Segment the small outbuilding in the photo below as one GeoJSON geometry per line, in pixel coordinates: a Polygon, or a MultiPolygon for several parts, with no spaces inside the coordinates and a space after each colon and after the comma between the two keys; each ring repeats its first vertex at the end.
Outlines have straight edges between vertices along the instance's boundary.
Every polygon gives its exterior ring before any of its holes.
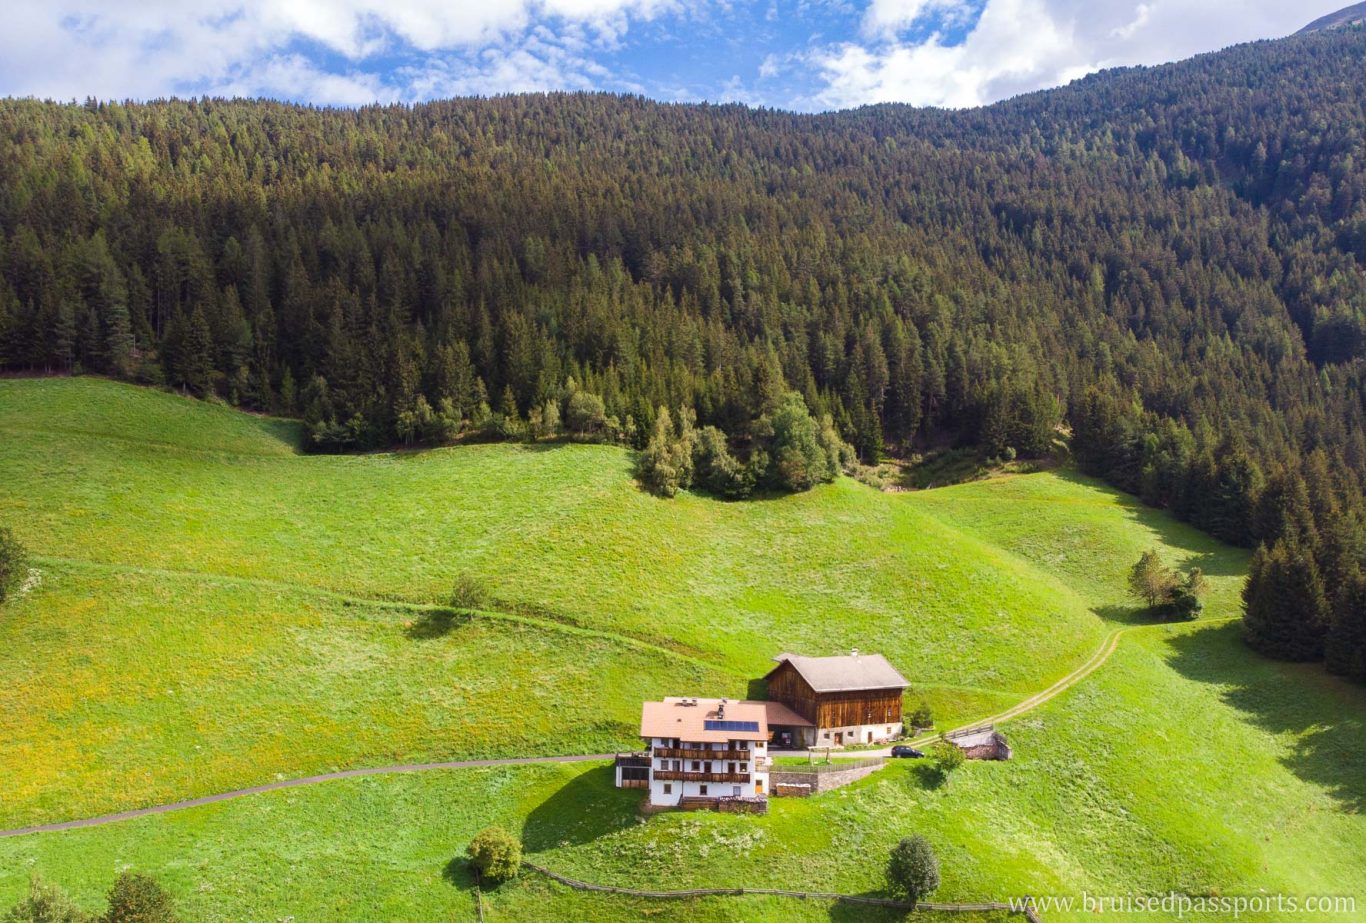
{"type": "Polygon", "coordinates": [[[958,747],[967,759],[982,760],[1009,760],[1013,752],[1005,737],[990,724],[948,732],[944,735],[944,739],[958,747]]]}

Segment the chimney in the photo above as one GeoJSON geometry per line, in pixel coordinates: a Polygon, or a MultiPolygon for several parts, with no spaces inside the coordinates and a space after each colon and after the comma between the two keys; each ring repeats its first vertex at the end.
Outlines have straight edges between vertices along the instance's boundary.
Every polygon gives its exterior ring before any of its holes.
{"type": "Polygon", "coordinates": [[[725,715],[726,698],[721,698],[718,705],[717,715],[718,719],[724,719],[725,715]]]}

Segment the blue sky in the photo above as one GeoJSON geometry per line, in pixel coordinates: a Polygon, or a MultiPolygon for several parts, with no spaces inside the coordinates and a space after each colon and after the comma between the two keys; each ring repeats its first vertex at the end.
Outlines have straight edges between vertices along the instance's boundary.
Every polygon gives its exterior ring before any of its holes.
{"type": "Polygon", "coordinates": [[[388,0],[177,0],[6,0],[4,28],[0,28],[0,94],[63,99],[144,99],[174,95],[264,96],[329,106],[523,91],[592,89],[638,93],[666,101],[732,101],[807,111],[830,110],[885,100],[953,107],[974,106],[1068,81],[1106,66],[1162,63],[1243,41],[1286,35],[1347,0],[889,0],[388,0]]]}

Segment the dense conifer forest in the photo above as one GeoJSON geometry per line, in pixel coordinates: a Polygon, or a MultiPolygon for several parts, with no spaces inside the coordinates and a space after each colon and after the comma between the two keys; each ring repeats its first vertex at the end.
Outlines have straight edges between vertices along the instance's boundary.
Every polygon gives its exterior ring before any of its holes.
{"type": "Polygon", "coordinates": [[[1366,468],[1366,28],[1246,45],[1171,66],[1114,71],[979,110],[953,112],[888,105],[817,116],[600,95],[530,95],[343,110],[212,99],[129,104],[0,100],[0,367],[15,372],[99,372],[306,419],[313,450],[334,451],[527,433],[623,440],[677,475],[680,440],[699,447],[697,484],[733,497],[760,486],[799,488],[830,475],[843,458],[950,445],[976,446],[985,457],[1041,456],[1068,432],[1076,464],[1228,541],[1258,549],[1245,593],[1248,642],[1274,657],[1326,661],[1331,670],[1366,680],[1363,476],[1366,468]]]}

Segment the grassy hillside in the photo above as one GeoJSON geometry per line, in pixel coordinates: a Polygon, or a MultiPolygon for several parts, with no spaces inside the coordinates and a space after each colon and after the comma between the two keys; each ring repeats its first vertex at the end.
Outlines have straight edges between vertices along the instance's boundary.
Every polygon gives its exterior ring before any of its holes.
{"type": "MultiPolygon", "coordinates": [[[[1313,671],[1272,664],[1247,655],[1233,627],[1153,626],[1130,632],[1112,660],[1084,684],[1008,728],[1018,758],[1008,763],[970,763],[945,786],[932,785],[910,764],[897,764],[848,789],[807,800],[777,800],[766,818],[677,813],[640,820],[634,793],[614,790],[606,766],[547,766],[446,772],[345,781],[88,830],[0,841],[0,902],[17,894],[32,868],[64,881],[92,907],[119,866],[152,870],[171,886],[195,919],[226,920],[316,916],[339,920],[473,918],[468,878],[449,861],[476,829],[496,821],[520,832],[533,860],[581,877],[636,887],[763,885],[873,891],[885,852],[901,834],[921,831],[937,844],[945,863],[940,899],[997,899],[1012,895],[1187,891],[1192,894],[1363,894],[1366,790],[1366,695],[1313,671]]],[[[789,901],[729,900],[647,906],[621,898],[583,897],[529,875],[490,895],[490,919],[566,918],[616,919],[644,912],[665,920],[866,919],[863,913],[789,901]]],[[[1054,912],[1048,920],[1092,918],[1054,912]]]]}
{"type": "MultiPolygon", "coordinates": [[[[8,435],[0,449],[0,511],[39,554],[106,563],[255,578],[378,598],[424,602],[443,600],[458,573],[477,573],[504,607],[541,612],[550,617],[683,646],[698,654],[762,673],[777,646],[797,649],[898,648],[913,660],[904,666],[925,678],[952,684],[981,678],[955,661],[954,651],[963,629],[985,629],[977,643],[1024,648],[1030,658],[1009,658],[995,685],[1010,692],[1033,689],[1042,670],[1058,673],[1087,647],[1096,626],[1083,600],[1010,555],[946,526],[911,503],[895,503],[850,481],[770,502],[724,504],[691,496],[671,503],[643,494],[629,479],[630,455],[614,447],[482,445],[428,452],[350,457],[280,457],[273,424],[251,420],[257,440],[240,431],[230,440],[238,454],[209,454],[198,436],[173,447],[159,442],[180,434],[157,425],[187,401],[99,381],[0,382],[0,430],[8,435]],[[1034,633],[999,615],[1021,608],[1048,612],[1081,635],[1065,639],[1034,633]],[[102,419],[54,433],[41,429],[52,406],[102,419]],[[147,439],[134,439],[138,400],[149,405],[147,439]]],[[[216,427],[216,408],[200,424],[216,427]]]]}
{"type": "MultiPolygon", "coordinates": [[[[320,458],[292,454],[281,424],[130,386],[78,379],[0,382],[0,521],[11,522],[46,570],[44,586],[0,624],[0,661],[8,677],[0,696],[31,705],[1,712],[10,745],[0,749],[0,771],[29,767],[36,795],[0,805],[0,820],[27,822],[108,810],[347,765],[388,762],[406,755],[445,757],[573,752],[632,744],[641,693],[708,691],[742,696],[780,649],[830,654],[854,646],[888,653],[947,720],[969,719],[1007,706],[1064,674],[1094,649],[1107,628],[1088,598],[1020,555],[951,524],[917,496],[889,498],[847,480],[797,497],[734,505],[688,496],[668,503],[644,494],[630,481],[627,453],[602,446],[476,446],[422,453],[320,458]],[[441,600],[459,574],[478,574],[493,594],[487,608],[528,618],[523,631],[550,632],[524,644],[492,629],[483,642],[463,629],[424,645],[402,623],[442,617],[415,607],[441,600]],[[582,662],[566,666],[559,630],[577,626],[599,632],[582,662]],[[193,767],[167,758],[164,729],[193,730],[193,767]],[[527,717],[509,728],[472,689],[497,690],[527,717]],[[596,669],[621,653],[622,669],[596,669]],[[136,766],[136,786],[118,781],[136,766]]],[[[1158,534],[1114,516],[1124,556],[1158,534]]]]}
{"type": "MultiPolygon", "coordinates": [[[[1017,702],[1082,663],[1111,631],[1128,627],[1115,656],[1081,685],[1009,726],[1015,762],[971,765],[942,788],[899,764],[852,788],[812,800],[777,800],[767,818],[678,815],[642,820],[602,766],[537,766],[350,780],[87,830],[0,840],[0,907],[12,902],[36,868],[94,906],[118,868],[131,865],[163,878],[195,919],[425,919],[473,915],[463,869],[447,863],[474,831],[494,820],[518,828],[541,862],[582,877],[643,886],[755,884],[861,891],[875,889],[885,849],[907,831],[929,834],[946,858],[944,900],[1131,890],[1365,892],[1366,694],[1309,670],[1273,665],[1246,652],[1233,625],[1147,626],[1123,592],[1124,571],[1147,547],[1212,576],[1207,618],[1234,616],[1245,556],[1083,478],[1048,472],[912,494],[882,495],[847,480],[800,496],[732,505],[690,495],[662,502],[635,489],[625,452],[599,446],[475,446],[423,453],[316,459],[294,453],[290,425],[99,380],[0,381],[0,512],[38,556],[43,585],[0,615],[0,827],[102,813],[336,768],[471,756],[590,752],[631,744],[640,699],[675,692],[743,694],[777,649],[827,653],[853,646],[887,652],[948,720],[971,720],[1017,702]],[[457,574],[478,574],[493,595],[482,612],[457,614],[438,605],[457,574]]],[[[663,919],[862,918],[847,909],[764,900],[659,906],[582,895],[528,877],[490,896],[491,918],[613,919],[648,912],[663,919]]]]}
{"type": "Polygon", "coordinates": [[[12,608],[0,629],[0,766],[9,781],[0,826],[92,815],[118,807],[159,803],[312,771],[468,756],[609,752],[634,734],[641,700],[683,689],[733,686],[739,678],[663,651],[628,645],[587,632],[517,620],[387,608],[243,583],[179,575],[63,567],[47,573],[43,593],[12,608]]]}

